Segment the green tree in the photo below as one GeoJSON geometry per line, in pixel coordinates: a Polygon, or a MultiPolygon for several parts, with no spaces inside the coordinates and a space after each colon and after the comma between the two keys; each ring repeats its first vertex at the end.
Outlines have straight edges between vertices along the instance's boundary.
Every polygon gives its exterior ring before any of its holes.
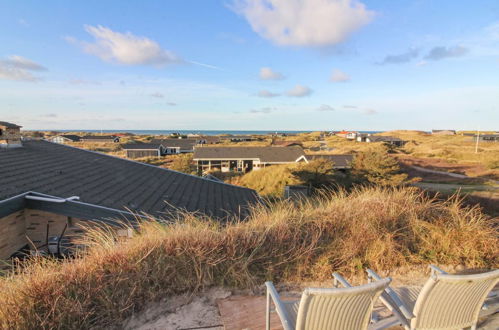
{"type": "Polygon", "coordinates": [[[355,180],[359,183],[369,183],[374,185],[387,186],[398,186],[408,182],[407,179],[407,174],[401,172],[397,160],[389,155],[389,149],[385,146],[380,146],[379,148],[373,149],[356,154],[352,164],[352,174],[355,180]]]}
{"type": "Polygon", "coordinates": [[[173,159],[171,163],[168,167],[173,170],[189,174],[196,174],[196,167],[193,162],[193,155],[191,154],[182,154],[178,155],[172,156],[173,159]]]}
{"type": "Polygon", "coordinates": [[[308,163],[301,164],[298,168],[291,173],[299,178],[303,182],[315,188],[323,187],[329,184],[333,181],[334,168],[334,164],[332,161],[325,158],[320,158],[312,160],[308,163]]]}

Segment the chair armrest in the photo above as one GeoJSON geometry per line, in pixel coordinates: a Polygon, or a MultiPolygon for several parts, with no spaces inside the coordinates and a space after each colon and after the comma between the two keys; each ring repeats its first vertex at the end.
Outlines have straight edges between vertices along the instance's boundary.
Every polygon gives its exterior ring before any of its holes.
{"type": "MultiPolygon", "coordinates": [[[[407,320],[410,320],[415,317],[414,315],[398,296],[395,291],[388,286],[384,291],[384,292],[380,297],[380,299],[385,306],[391,311],[396,313],[403,317],[407,320]]],[[[366,269],[367,274],[369,279],[380,280],[382,279],[377,273],[370,269],[366,269]]]]}
{"type": "Polygon", "coordinates": [[[366,271],[368,275],[368,279],[369,281],[373,279],[377,281],[382,279],[377,273],[370,269],[366,269],[366,271]]]}
{"type": "Polygon", "coordinates": [[[267,320],[266,329],[269,330],[270,328],[270,300],[272,300],[276,308],[276,312],[277,312],[281,320],[284,330],[294,330],[291,325],[290,319],[283,302],[281,300],[279,295],[272,282],[268,281],[265,283],[267,290],[267,312],[266,310],[267,320]]]}
{"type": "Polygon", "coordinates": [[[446,274],[448,273],[444,271],[438,267],[434,265],[430,265],[431,273],[432,276],[436,274],[446,274]]]}
{"type": "Polygon", "coordinates": [[[352,285],[344,278],[338,273],[337,272],[333,272],[332,274],[333,280],[333,284],[336,289],[339,285],[337,284],[339,283],[345,287],[345,288],[352,287],[352,285]]]}

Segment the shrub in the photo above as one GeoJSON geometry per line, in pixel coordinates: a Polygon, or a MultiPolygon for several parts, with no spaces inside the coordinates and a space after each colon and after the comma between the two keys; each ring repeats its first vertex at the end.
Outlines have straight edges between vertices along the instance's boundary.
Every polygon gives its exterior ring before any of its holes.
{"type": "Polygon", "coordinates": [[[396,159],[389,156],[387,147],[381,146],[376,149],[361,152],[356,154],[352,166],[352,173],[358,182],[363,183],[368,183],[383,186],[398,186],[407,182],[407,174],[401,173],[400,168],[396,159]]]}
{"type": "Polygon", "coordinates": [[[179,154],[181,155],[170,156],[172,157],[172,161],[169,166],[170,169],[189,174],[196,174],[197,170],[196,171],[196,167],[193,163],[193,155],[191,154],[179,154]]]}
{"type": "Polygon", "coordinates": [[[275,165],[246,173],[242,176],[231,181],[232,183],[244,186],[256,190],[260,195],[272,197],[278,197],[282,196],[286,185],[294,185],[303,183],[300,179],[295,176],[292,172],[296,167],[296,165],[275,165]]]}
{"type": "Polygon", "coordinates": [[[315,188],[326,187],[333,182],[334,167],[334,163],[326,158],[321,158],[312,160],[308,163],[302,163],[291,173],[295,176],[299,178],[302,182],[307,184],[315,188]]]}

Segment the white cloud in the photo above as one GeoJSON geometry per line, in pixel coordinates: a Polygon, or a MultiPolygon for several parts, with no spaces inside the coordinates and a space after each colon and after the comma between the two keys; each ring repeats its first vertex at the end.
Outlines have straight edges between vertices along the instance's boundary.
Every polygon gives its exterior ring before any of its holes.
{"type": "Polygon", "coordinates": [[[336,69],[332,71],[331,79],[329,79],[333,82],[346,82],[350,80],[350,76],[343,72],[343,71],[336,69]]]}
{"type": "Polygon", "coordinates": [[[290,90],[286,93],[288,96],[295,97],[302,97],[309,96],[313,92],[309,87],[301,85],[296,85],[295,87],[290,90]]]}
{"type": "Polygon", "coordinates": [[[260,79],[265,80],[280,80],[284,79],[284,75],[281,74],[281,73],[273,71],[270,67],[261,67],[259,75],[260,79]]]}
{"type": "Polygon", "coordinates": [[[270,107],[262,107],[264,108],[256,109],[252,109],[251,108],[250,113],[263,113],[267,114],[277,109],[270,107]]]}
{"type": "Polygon", "coordinates": [[[379,64],[383,65],[384,64],[400,64],[409,62],[413,59],[418,57],[419,55],[419,50],[417,49],[410,49],[405,52],[400,54],[391,55],[387,55],[379,64]]]}
{"type": "Polygon", "coordinates": [[[159,98],[163,98],[164,96],[165,95],[159,92],[156,92],[149,95],[152,97],[159,98]]]}
{"type": "Polygon", "coordinates": [[[368,115],[374,115],[378,113],[376,110],[372,109],[363,109],[362,112],[363,114],[368,115]]]}
{"type": "Polygon", "coordinates": [[[233,6],[234,10],[245,17],[254,31],[264,38],[269,40],[279,45],[306,46],[316,47],[334,45],[344,41],[348,36],[361,27],[369,23],[374,18],[374,12],[369,10],[359,0],[235,0],[233,6]]]}
{"type": "Polygon", "coordinates": [[[19,20],[18,18],[18,23],[23,26],[25,27],[29,27],[31,25],[24,19],[20,18],[19,20]]]}
{"type": "Polygon", "coordinates": [[[257,96],[265,98],[270,98],[279,96],[281,94],[271,92],[267,90],[262,90],[258,92],[257,96]]]}
{"type": "Polygon", "coordinates": [[[335,110],[332,106],[324,104],[323,104],[316,110],[319,111],[333,111],[335,110]]]}
{"type": "Polygon", "coordinates": [[[0,79],[8,80],[29,81],[37,81],[42,79],[33,75],[32,71],[38,72],[47,70],[45,67],[33,61],[23,57],[16,55],[12,55],[0,60],[0,79]]]}
{"type": "Polygon", "coordinates": [[[73,85],[100,85],[102,84],[98,81],[93,81],[82,79],[72,79],[68,81],[70,82],[69,83],[73,85]]]}
{"type": "Polygon", "coordinates": [[[150,65],[160,67],[170,64],[183,62],[183,60],[170,51],[164,49],[156,42],[148,38],[140,36],[134,36],[131,32],[121,33],[99,25],[95,27],[86,25],[85,30],[95,38],[95,42],[78,41],[71,37],[65,39],[70,42],[79,44],[85,52],[96,56],[107,62],[112,62],[127,65],[150,65]]]}
{"type": "Polygon", "coordinates": [[[438,61],[436,60],[440,60],[448,58],[459,57],[463,56],[467,54],[469,50],[467,48],[460,46],[449,47],[445,47],[439,46],[440,47],[436,47],[432,48],[428,54],[424,59],[438,61]]]}

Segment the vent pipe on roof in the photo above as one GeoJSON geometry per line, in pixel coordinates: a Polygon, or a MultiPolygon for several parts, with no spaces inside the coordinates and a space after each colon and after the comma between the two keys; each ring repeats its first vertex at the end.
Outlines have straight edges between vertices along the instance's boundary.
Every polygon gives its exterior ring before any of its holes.
{"type": "Polygon", "coordinates": [[[69,201],[78,200],[80,199],[79,196],[72,196],[68,198],[53,198],[37,196],[27,195],[25,197],[26,199],[42,201],[48,202],[59,203],[63,203],[69,201]]]}

